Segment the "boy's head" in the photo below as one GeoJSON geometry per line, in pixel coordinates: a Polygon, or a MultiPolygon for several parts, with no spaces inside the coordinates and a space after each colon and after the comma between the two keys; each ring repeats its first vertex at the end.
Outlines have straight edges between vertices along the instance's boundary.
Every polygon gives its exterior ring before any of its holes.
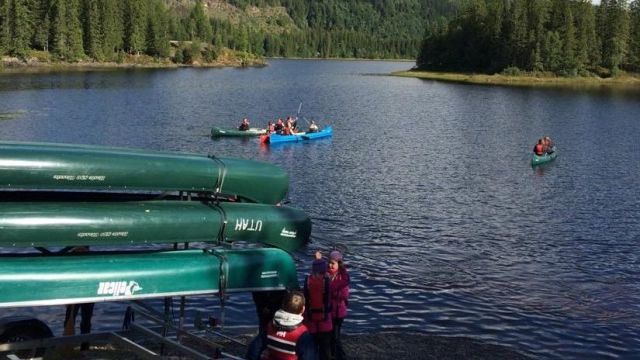
{"type": "Polygon", "coordinates": [[[301,314],[304,312],[305,300],[304,295],[299,291],[290,291],[285,295],[283,299],[282,310],[292,314],[301,314]]]}

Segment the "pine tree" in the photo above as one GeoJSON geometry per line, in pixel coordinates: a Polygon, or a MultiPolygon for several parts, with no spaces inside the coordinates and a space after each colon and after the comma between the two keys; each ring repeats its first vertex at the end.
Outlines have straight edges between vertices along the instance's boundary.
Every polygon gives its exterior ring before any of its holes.
{"type": "Polygon", "coordinates": [[[101,0],[99,4],[99,17],[101,21],[102,52],[107,58],[114,59],[117,53],[123,49],[124,30],[123,17],[117,0],[101,0]]]}
{"type": "Polygon", "coordinates": [[[169,21],[167,12],[162,1],[154,1],[151,5],[149,13],[148,22],[147,47],[146,52],[150,55],[160,57],[165,57],[169,56],[169,40],[168,33],[169,21]]]}
{"type": "Polygon", "coordinates": [[[628,63],[630,69],[637,72],[640,71],[640,0],[633,0],[630,4],[629,25],[630,23],[629,32],[630,35],[629,40],[629,46],[628,63]]]}
{"type": "Polygon", "coordinates": [[[103,32],[99,10],[98,0],[82,0],[82,7],[83,39],[84,48],[89,56],[97,60],[102,61],[104,60],[103,49],[103,32]]]}
{"type": "Polygon", "coordinates": [[[124,28],[124,47],[127,52],[131,54],[138,54],[145,50],[147,27],[148,23],[147,18],[147,2],[138,0],[125,0],[121,3],[122,7],[124,28]]]}
{"type": "Polygon", "coordinates": [[[27,1],[23,0],[7,0],[8,4],[8,19],[7,23],[9,30],[9,35],[8,50],[11,55],[17,56],[22,58],[26,57],[30,49],[30,41],[32,36],[33,30],[32,28],[33,24],[31,16],[31,11],[28,7],[27,1]]]}
{"type": "Polygon", "coordinates": [[[45,0],[36,2],[38,3],[34,5],[34,11],[33,18],[37,26],[34,26],[33,42],[32,46],[35,48],[40,50],[49,51],[49,39],[51,27],[51,20],[49,8],[49,1],[45,0]]]}
{"type": "Polygon", "coordinates": [[[601,37],[602,41],[602,57],[603,65],[615,75],[618,71],[626,56],[629,34],[629,30],[628,13],[625,11],[626,7],[626,0],[610,0],[601,2],[602,11],[601,16],[603,17],[601,25],[602,29],[601,37]]]}
{"type": "Polygon", "coordinates": [[[204,11],[204,6],[201,0],[197,0],[194,7],[191,12],[189,17],[191,21],[191,34],[192,38],[189,40],[199,39],[208,43],[212,40],[213,33],[210,22],[208,17],[204,11]]]}
{"type": "Polygon", "coordinates": [[[80,21],[80,9],[79,0],[66,0],[67,2],[67,41],[68,39],[66,59],[73,61],[78,60],[84,56],[82,32],[82,27],[80,21]]]}
{"type": "Polygon", "coordinates": [[[563,59],[562,63],[563,71],[572,75],[577,75],[577,68],[575,54],[576,39],[575,38],[575,27],[572,13],[567,3],[564,12],[565,24],[562,32],[563,54],[563,59]]]}

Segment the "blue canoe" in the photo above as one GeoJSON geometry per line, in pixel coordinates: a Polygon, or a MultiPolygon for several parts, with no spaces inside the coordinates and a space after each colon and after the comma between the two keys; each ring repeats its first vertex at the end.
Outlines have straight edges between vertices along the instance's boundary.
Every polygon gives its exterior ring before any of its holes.
{"type": "Polygon", "coordinates": [[[261,141],[267,143],[271,144],[289,142],[295,142],[311,140],[329,137],[333,136],[332,135],[332,126],[328,126],[320,131],[311,133],[298,133],[290,135],[281,135],[273,133],[261,139],[261,141]]]}
{"type": "Polygon", "coordinates": [[[557,158],[557,150],[554,146],[553,148],[553,152],[549,153],[546,153],[541,156],[535,155],[534,153],[532,158],[531,165],[534,166],[550,162],[557,158]]]}

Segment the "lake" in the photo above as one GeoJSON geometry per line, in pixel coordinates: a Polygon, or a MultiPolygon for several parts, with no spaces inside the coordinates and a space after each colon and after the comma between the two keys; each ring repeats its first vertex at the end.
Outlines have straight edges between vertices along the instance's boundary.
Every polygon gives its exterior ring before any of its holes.
{"type": "MultiPolygon", "coordinates": [[[[505,346],[539,359],[636,359],[640,349],[640,92],[592,91],[475,86],[386,76],[389,72],[411,68],[410,62],[270,60],[266,68],[132,70],[0,75],[0,136],[0,140],[64,142],[191,152],[259,160],[280,165],[290,176],[289,204],[304,209],[313,221],[312,244],[296,254],[301,276],[308,271],[313,250],[344,246],[352,278],[351,311],[343,330],[352,333],[383,330],[420,331],[435,335],[468,337],[505,346]],[[268,120],[296,114],[301,103],[301,125],[312,119],[322,125],[333,124],[334,138],[314,142],[264,147],[255,139],[210,139],[211,126],[235,127],[244,116],[255,126],[264,126],[268,120]],[[552,163],[532,169],[530,162],[534,142],[546,133],[554,139],[560,156],[552,163]]],[[[233,295],[226,304],[225,323],[230,327],[255,325],[250,297],[233,295]]],[[[94,328],[121,321],[123,303],[97,304],[94,328]]],[[[60,329],[64,308],[28,310],[60,329]]],[[[215,299],[201,298],[188,308],[217,313],[215,299]]],[[[3,310],[3,314],[26,313],[22,310],[3,310]]]]}

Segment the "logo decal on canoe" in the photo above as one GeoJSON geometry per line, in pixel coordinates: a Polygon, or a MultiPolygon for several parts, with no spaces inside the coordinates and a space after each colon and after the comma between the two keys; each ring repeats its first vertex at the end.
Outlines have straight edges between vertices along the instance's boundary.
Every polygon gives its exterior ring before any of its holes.
{"type": "Polygon", "coordinates": [[[135,292],[142,290],[142,289],[136,281],[115,281],[111,282],[100,282],[98,287],[97,294],[100,295],[110,295],[114,297],[123,296],[129,296],[134,295],[135,292]]]}
{"type": "Polygon", "coordinates": [[[236,219],[235,230],[238,231],[250,231],[259,232],[262,230],[262,226],[263,224],[262,220],[247,219],[243,218],[238,218],[240,219],[236,219]]]}
{"type": "Polygon", "coordinates": [[[295,238],[297,235],[297,231],[295,230],[290,231],[285,228],[283,228],[279,236],[291,238],[295,238]]]}

